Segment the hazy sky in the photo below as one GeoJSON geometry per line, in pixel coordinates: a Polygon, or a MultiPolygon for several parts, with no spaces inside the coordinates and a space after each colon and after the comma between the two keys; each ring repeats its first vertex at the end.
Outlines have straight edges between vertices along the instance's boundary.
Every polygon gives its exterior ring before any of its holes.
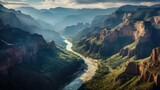
{"type": "Polygon", "coordinates": [[[78,8],[101,8],[116,7],[124,5],[129,4],[147,5],[160,4],[160,0],[0,0],[0,3],[9,8],[13,8],[23,6],[31,6],[37,8],[48,8],[61,7],[78,8]]]}

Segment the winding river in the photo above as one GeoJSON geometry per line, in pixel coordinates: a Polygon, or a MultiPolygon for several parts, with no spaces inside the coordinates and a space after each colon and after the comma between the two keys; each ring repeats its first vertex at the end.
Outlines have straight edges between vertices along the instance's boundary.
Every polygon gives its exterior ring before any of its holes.
{"type": "Polygon", "coordinates": [[[71,42],[66,39],[63,41],[67,44],[66,49],[71,52],[81,57],[84,61],[87,66],[87,68],[84,73],[81,74],[67,85],[62,89],[65,90],[76,90],[80,88],[82,84],[86,82],[87,81],[91,80],[94,75],[95,75],[96,71],[98,68],[98,64],[97,60],[91,59],[93,58],[85,57],[82,55],[72,50],[72,46],[73,46],[71,42]]]}

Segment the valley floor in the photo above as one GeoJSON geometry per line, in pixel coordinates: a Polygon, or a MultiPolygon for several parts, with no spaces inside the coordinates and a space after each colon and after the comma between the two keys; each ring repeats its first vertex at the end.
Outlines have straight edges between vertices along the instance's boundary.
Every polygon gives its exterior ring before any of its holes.
{"type": "Polygon", "coordinates": [[[85,62],[85,63],[87,66],[86,70],[76,78],[70,83],[69,84],[65,86],[63,90],[77,90],[80,86],[81,88],[81,86],[83,83],[88,81],[92,79],[92,78],[95,74],[97,69],[98,69],[98,62],[97,61],[92,59],[93,58],[85,57],[82,55],[72,50],[72,43],[67,40],[65,40],[66,44],[67,44],[66,48],[69,52],[70,51],[75,54],[82,58],[85,62]]]}

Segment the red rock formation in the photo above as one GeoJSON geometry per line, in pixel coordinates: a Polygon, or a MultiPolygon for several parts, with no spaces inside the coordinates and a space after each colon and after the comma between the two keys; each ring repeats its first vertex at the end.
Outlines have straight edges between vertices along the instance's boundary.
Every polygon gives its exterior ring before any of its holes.
{"type": "Polygon", "coordinates": [[[133,32],[135,41],[138,43],[144,43],[150,40],[151,36],[151,32],[148,32],[152,30],[148,30],[151,28],[147,28],[146,24],[144,23],[148,23],[143,21],[139,21],[135,23],[135,27],[134,25],[136,31],[133,32]]]}
{"type": "Polygon", "coordinates": [[[139,65],[134,62],[130,62],[127,66],[125,72],[128,74],[135,75],[139,75],[140,74],[139,69],[139,65]]]}
{"type": "MultiPolygon", "coordinates": [[[[141,62],[138,64],[134,62],[130,62],[127,66],[124,72],[119,75],[118,76],[115,80],[116,81],[120,79],[121,77],[125,77],[126,75],[124,74],[131,75],[139,75],[141,76],[141,80],[147,82],[153,82],[158,86],[160,86],[160,75],[159,71],[160,72],[159,68],[160,66],[160,62],[158,61],[159,59],[160,52],[160,48],[156,48],[152,50],[152,53],[149,59],[141,62]]],[[[123,51],[120,52],[123,53],[123,51]]]]}
{"type": "Polygon", "coordinates": [[[107,32],[108,31],[104,30],[102,32],[101,31],[99,36],[100,38],[99,37],[100,40],[104,40],[107,34],[107,32]]]}
{"type": "Polygon", "coordinates": [[[151,56],[150,57],[147,61],[144,61],[139,64],[140,65],[139,69],[141,76],[141,80],[151,82],[155,82],[155,84],[159,86],[160,84],[160,72],[159,74],[160,71],[159,70],[155,70],[155,69],[160,67],[160,65],[158,64],[160,64],[158,60],[159,58],[160,52],[160,48],[155,48],[157,49],[153,49],[152,52],[151,56]]]}
{"type": "Polygon", "coordinates": [[[160,53],[160,49],[158,47],[157,49],[153,49],[152,52],[151,56],[150,57],[150,62],[156,62],[156,61],[160,62],[159,60],[160,56],[159,58],[160,53]]]}

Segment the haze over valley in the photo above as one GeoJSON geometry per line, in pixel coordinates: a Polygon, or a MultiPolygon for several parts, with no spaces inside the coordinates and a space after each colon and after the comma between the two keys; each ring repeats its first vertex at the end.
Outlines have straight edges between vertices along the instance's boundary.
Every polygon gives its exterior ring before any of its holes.
{"type": "Polygon", "coordinates": [[[9,0],[0,0],[0,88],[3,90],[159,90],[160,88],[160,0],[81,0],[9,0]]]}

